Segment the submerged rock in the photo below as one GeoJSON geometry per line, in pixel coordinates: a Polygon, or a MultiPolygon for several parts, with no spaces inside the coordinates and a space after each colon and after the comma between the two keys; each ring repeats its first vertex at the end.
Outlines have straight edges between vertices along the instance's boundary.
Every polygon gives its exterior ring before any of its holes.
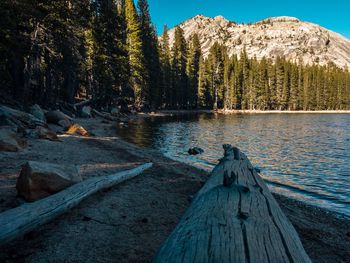
{"type": "Polygon", "coordinates": [[[76,166],[72,165],[66,165],[62,166],[54,164],[29,161],[22,168],[19,176],[17,181],[16,188],[19,196],[23,197],[27,201],[34,201],[43,198],[60,191],[78,182],[82,181],[81,177],[76,166]]]}
{"type": "Polygon", "coordinates": [[[190,148],[188,151],[189,154],[192,155],[196,155],[204,153],[204,150],[202,148],[198,147],[192,147],[194,148],[190,148]]]}

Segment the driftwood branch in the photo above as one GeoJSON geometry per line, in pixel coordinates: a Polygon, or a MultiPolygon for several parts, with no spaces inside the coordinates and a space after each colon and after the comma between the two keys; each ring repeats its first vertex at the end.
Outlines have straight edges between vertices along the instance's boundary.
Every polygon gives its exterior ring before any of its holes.
{"type": "Polygon", "coordinates": [[[120,172],[113,175],[91,178],[70,187],[58,193],[51,196],[32,203],[28,203],[4,212],[0,214],[0,244],[6,243],[29,232],[37,227],[46,223],[52,220],[58,216],[66,212],[73,207],[77,205],[84,199],[98,191],[111,187],[126,180],[130,179],[140,174],[147,169],[151,168],[153,163],[147,163],[132,169],[120,172]]]}
{"type": "Polygon", "coordinates": [[[239,149],[228,145],[224,145],[225,154],[213,171],[207,182],[199,192],[177,226],[161,247],[153,261],[159,263],[170,262],[183,263],[196,262],[200,263],[213,262],[254,262],[258,263],[271,262],[311,262],[303,247],[296,231],[282,211],[262,179],[257,173],[248,159],[239,149]]]}

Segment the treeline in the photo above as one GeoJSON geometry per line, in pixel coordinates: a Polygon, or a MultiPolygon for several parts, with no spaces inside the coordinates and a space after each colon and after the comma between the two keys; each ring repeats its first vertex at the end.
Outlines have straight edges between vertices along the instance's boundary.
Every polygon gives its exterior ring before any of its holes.
{"type": "Polygon", "coordinates": [[[107,107],[117,103],[121,98],[139,108],[156,108],[160,106],[159,90],[159,76],[160,68],[158,50],[158,38],[150,17],[148,4],[146,0],[139,0],[137,9],[133,0],[58,0],[54,1],[40,0],[36,1],[26,0],[17,1],[11,0],[1,0],[0,5],[0,80],[2,101],[9,97],[26,104],[37,103],[49,107],[58,103],[73,103],[76,97],[91,97],[96,105],[100,107],[107,107]]]}
{"type": "Polygon", "coordinates": [[[207,59],[203,60],[200,65],[199,76],[198,102],[200,107],[213,108],[252,110],[341,110],[350,109],[350,72],[347,70],[342,70],[331,64],[327,66],[323,67],[315,65],[309,66],[304,66],[286,61],[284,58],[278,57],[274,60],[264,58],[259,61],[255,58],[249,59],[245,51],[240,54],[239,59],[236,55],[229,57],[224,45],[214,44],[207,59]]]}
{"type": "Polygon", "coordinates": [[[330,65],[324,67],[316,66],[301,66],[288,62],[283,58],[257,60],[256,58],[249,59],[245,51],[238,56],[229,56],[224,45],[216,44],[211,47],[208,57],[203,57],[198,36],[194,35],[186,42],[183,30],[177,26],[174,33],[174,42],[170,45],[167,27],[159,41],[149,13],[149,7],[146,0],[138,0],[136,7],[133,0],[59,0],[55,1],[3,0],[0,4],[0,99],[6,102],[9,98],[29,105],[35,103],[48,107],[61,103],[72,103],[78,98],[91,98],[96,107],[108,108],[121,102],[134,105],[137,110],[166,109],[195,109],[199,108],[214,109],[222,108],[226,109],[287,110],[330,110],[350,108],[350,72],[330,65]]]}

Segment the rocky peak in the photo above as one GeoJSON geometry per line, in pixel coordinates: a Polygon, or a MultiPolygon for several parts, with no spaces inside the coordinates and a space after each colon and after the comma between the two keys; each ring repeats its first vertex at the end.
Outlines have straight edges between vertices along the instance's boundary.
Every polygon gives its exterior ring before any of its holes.
{"type": "MultiPolygon", "coordinates": [[[[256,23],[240,24],[230,21],[221,16],[213,18],[198,15],[180,24],[180,26],[184,31],[186,40],[190,39],[194,33],[198,34],[204,56],[208,55],[211,46],[216,42],[226,45],[230,56],[234,54],[239,55],[245,47],[249,57],[256,56],[259,60],[264,57],[274,59],[278,56],[284,56],[289,60],[295,62],[301,62],[305,64],[313,64],[326,65],[329,63],[333,63],[341,68],[350,67],[350,41],[344,37],[338,34],[316,24],[301,21],[298,18],[285,16],[267,18],[256,23]]],[[[174,38],[174,29],[169,31],[170,45],[172,45],[174,38]]]]}

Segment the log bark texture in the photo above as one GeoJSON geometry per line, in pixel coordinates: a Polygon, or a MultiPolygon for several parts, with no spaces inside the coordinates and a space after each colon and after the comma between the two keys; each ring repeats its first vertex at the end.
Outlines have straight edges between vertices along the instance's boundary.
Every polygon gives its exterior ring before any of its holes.
{"type": "Polygon", "coordinates": [[[132,169],[120,172],[113,175],[90,178],[80,183],[74,185],[69,188],[51,196],[32,203],[28,203],[4,212],[0,214],[0,245],[8,242],[29,232],[37,227],[46,223],[52,220],[58,216],[66,212],[73,207],[77,205],[84,199],[96,192],[111,187],[128,179],[130,179],[140,174],[147,169],[151,168],[153,163],[147,163],[132,169]]]}
{"type": "Polygon", "coordinates": [[[262,179],[257,173],[246,156],[236,148],[229,145],[224,145],[225,155],[214,169],[209,179],[196,196],[177,226],[161,247],[153,262],[160,263],[170,262],[183,263],[196,262],[200,263],[213,262],[254,262],[258,263],[271,262],[292,262],[299,263],[311,261],[304,249],[297,233],[292,225],[282,211],[262,179]]]}

